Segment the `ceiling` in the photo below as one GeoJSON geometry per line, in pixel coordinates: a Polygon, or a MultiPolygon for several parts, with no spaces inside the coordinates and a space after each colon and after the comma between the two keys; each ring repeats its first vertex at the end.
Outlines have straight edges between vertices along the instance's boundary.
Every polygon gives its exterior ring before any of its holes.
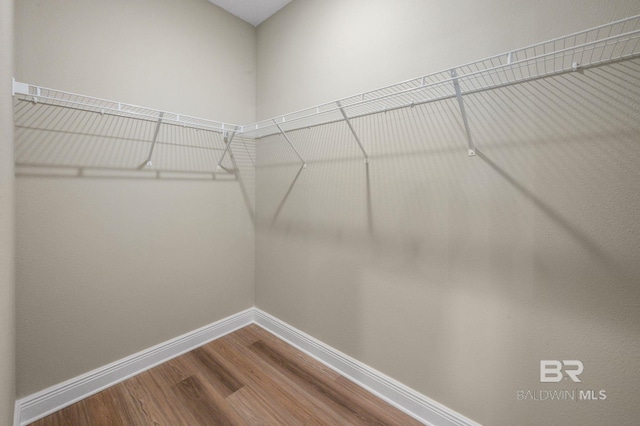
{"type": "Polygon", "coordinates": [[[208,0],[212,3],[222,8],[230,13],[255,26],[257,26],[292,1],[290,0],[208,0]]]}

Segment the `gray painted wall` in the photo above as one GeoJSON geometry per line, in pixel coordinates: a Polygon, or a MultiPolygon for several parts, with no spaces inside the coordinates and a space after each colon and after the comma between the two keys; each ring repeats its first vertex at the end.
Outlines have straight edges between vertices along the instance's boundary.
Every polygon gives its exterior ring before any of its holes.
{"type": "MultiPolygon", "coordinates": [[[[146,141],[154,128],[113,119],[103,121],[21,105],[22,126],[17,129],[17,218],[18,396],[24,396],[251,306],[255,305],[469,417],[486,424],[632,424],[639,415],[635,397],[640,350],[638,292],[639,125],[638,91],[627,83],[640,72],[637,61],[470,97],[466,100],[480,156],[468,159],[456,104],[447,102],[353,121],[372,157],[368,168],[343,123],[295,133],[291,137],[310,164],[303,172],[281,138],[267,138],[258,143],[256,233],[252,225],[253,189],[251,144],[234,152],[244,175],[243,181],[211,181],[208,142],[188,132],[161,135],[179,141],[178,146],[162,145],[155,160],[160,168],[180,172],[166,175],[121,172],[143,157],[148,143],[135,140],[120,146],[107,136],[127,134],[146,141]],[[567,388],[607,390],[608,400],[579,403],[516,401],[517,390],[549,389],[538,382],[539,359],[581,359],[584,363],[583,383],[567,388]],[[28,126],[44,119],[59,122],[58,132],[41,132],[28,126]]],[[[399,0],[297,0],[256,29],[201,0],[124,2],[40,1],[19,1],[16,13],[17,78],[23,81],[192,115],[245,123],[264,118],[438,70],[640,12],[636,1],[501,1],[465,3],[399,0]]],[[[2,362],[12,363],[12,346],[3,342],[2,362]]],[[[14,398],[9,378],[6,400],[14,398]]]]}
{"type": "Polygon", "coordinates": [[[0,423],[10,425],[13,421],[13,413],[15,398],[15,341],[14,254],[14,201],[13,124],[11,92],[11,79],[13,72],[13,0],[0,0],[0,74],[0,130],[0,188],[0,423]]]}
{"type": "MultiPolygon", "coordinates": [[[[372,158],[367,168],[345,123],[294,132],[289,135],[309,166],[303,171],[288,146],[278,137],[263,138],[257,145],[256,306],[473,419],[487,425],[567,425],[634,424],[640,416],[637,394],[640,345],[639,226],[640,196],[640,94],[635,83],[640,74],[639,60],[466,97],[467,109],[480,156],[468,158],[457,103],[450,101],[359,119],[353,122],[372,158]],[[585,365],[581,383],[544,384],[539,381],[540,359],[578,359],[585,365]],[[517,390],[606,390],[606,401],[517,401],[517,390]]],[[[309,0],[295,1],[258,28],[258,117],[265,118],[471,61],[639,13],[637,1],[497,1],[485,2],[309,0]]]]}
{"type": "MultiPolygon", "coordinates": [[[[254,305],[254,242],[252,186],[240,181],[211,177],[223,142],[186,129],[162,127],[154,156],[154,170],[173,171],[157,176],[153,171],[127,172],[145,160],[155,124],[19,102],[16,107],[17,219],[17,393],[22,397],[238,312],[254,305]]],[[[26,0],[16,4],[16,80],[185,114],[233,122],[251,122],[255,116],[255,28],[204,0],[116,1],[103,2],[75,0],[41,2],[26,0]]],[[[247,173],[252,174],[250,146],[239,145],[236,158],[247,173]]]]}

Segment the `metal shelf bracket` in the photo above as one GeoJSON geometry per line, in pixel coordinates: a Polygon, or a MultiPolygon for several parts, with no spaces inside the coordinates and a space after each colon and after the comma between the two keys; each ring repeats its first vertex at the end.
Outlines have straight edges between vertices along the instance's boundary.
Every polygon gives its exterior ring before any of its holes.
{"type": "Polygon", "coordinates": [[[279,125],[275,119],[273,121],[279,131],[296,154],[302,163],[303,168],[306,168],[306,163],[304,159],[302,158],[300,154],[294,146],[287,135],[283,130],[281,126],[279,125]]]}
{"type": "Polygon", "coordinates": [[[468,156],[475,156],[476,152],[474,144],[471,135],[470,129],[466,112],[464,102],[461,91],[457,73],[455,68],[450,70],[450,73],[454,87],[457,100],[459,105],[467,138],[468,146],[468,156]]]}
{"type": "Polygon", "coordinates": [[[152,164],[153,165],[151,160],[157,139],[162,122],[163,116],[164,116],[164,112],[160,112],[158,118],[152,142],[148,156],[143,165],[147,167],[152,167],[152,164]]]}
{"type": "Polygon", "coordinates": [[[364,156],[364,163],[367,164],[369,163],[369,159],[368,155],[361,142],[350,121],[350,120],[340,102],[341,101],[336,101],[336,103],[343,117],[355,139],[361,150],[364,156]]]}
{"type": "Polygon", "coordinates": [[[236,132],[232,132],[230,136],[229,135],[227,131],[223,131],[223,139],[226,145],[226,147],[224,151],[217,164],[216,171],[220,170],[222,167],[222,163],[224,159],[225,156],[229,150],[231,146],[231,144],[235,136],[236,132]]]}

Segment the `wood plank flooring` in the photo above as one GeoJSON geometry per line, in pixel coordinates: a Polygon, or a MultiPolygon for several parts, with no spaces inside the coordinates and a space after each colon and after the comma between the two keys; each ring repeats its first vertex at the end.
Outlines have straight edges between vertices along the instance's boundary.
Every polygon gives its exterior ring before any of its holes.
{"type": "Polygon", "coordinates": [[[255,325],[251,325],[147,371],[33,423],[37,426],[84,425],[297,425],[419,425],[420,423],[359,387],[337,373],[255,325]]]}

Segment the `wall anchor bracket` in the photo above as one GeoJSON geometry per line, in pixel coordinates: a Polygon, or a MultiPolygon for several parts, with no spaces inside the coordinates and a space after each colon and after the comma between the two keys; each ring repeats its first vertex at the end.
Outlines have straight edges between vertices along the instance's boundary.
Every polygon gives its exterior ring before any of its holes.
{"type": "Polygon", "coordinates": [[[579,62],[574,61],[573,63],[572,61],[572,65],[571,67],[572,71],[576,72],[583,73],[584,71],[581,66],[579,62]]]}

